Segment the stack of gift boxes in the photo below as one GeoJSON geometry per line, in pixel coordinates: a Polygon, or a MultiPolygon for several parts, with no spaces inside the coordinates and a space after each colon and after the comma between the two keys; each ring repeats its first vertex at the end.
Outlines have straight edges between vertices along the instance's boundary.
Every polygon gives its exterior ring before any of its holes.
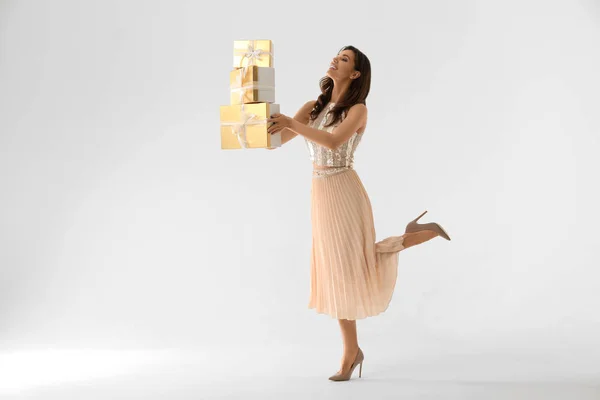
{"type": "Polygon", "coordinates": [[[235,40],[234,46],[233,69],[230,73],[230,105],[220,106],[221,138],[221,149],[273,148],[281,146],[281,132],[274,134],[269,134],[267,130],[270,125],[267,120],[272,115],[279,112],[279,105],[275,103],[275,71],[273,67],[273,45],[271,40],[235,40]]]}

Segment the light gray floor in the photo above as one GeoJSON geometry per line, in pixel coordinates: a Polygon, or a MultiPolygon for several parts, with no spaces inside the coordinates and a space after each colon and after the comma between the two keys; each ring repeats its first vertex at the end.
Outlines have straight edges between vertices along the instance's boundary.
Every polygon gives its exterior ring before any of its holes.
{"type": "Polygon", "coordinates": [[[340,355],[338,349],[292,348],[281,347],[259,348],[223,348],[150,351],[73,351],[3,352],[0,363],[3,380],[0,384],[0,399],[62,399],[284,399],[480,399],[543,400],[562,399],[600,399],[600,363],[583,353],[560,353],[495,352],[431,354],[407,351],[403,354],[382,350],[371,344],[364,352],[363,377],[358,379],[358,368],[350,382],[333,382],[326,379],[337,370],[340,355]]]}

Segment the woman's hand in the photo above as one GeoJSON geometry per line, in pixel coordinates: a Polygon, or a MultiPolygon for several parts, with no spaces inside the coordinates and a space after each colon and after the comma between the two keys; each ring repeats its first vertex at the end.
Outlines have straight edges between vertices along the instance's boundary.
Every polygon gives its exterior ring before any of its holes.
{"type": "Polygon", "coordinates": [[[268,123],[273,123],[268,129],[268,133],[273,134],[281,131],[286,128],[290,128],[292,123],[292,118],[282,114],[277,113],[270,116],[272,117],[268,119],[268,123]]]}

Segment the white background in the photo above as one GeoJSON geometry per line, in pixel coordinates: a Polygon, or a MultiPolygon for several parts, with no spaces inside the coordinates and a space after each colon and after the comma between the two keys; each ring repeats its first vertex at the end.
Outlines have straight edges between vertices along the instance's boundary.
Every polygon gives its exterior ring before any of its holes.
{"type": "MultiPolygon", "coordinates": [[[[8,378],[0,386],[12,394],[48,383],[58,390],[74,382],[118,375],[116,365],[133,359],[129,373],[153,363],[173,362],[192,374],[179,395],[240,394],[226,383],[233,377],[260,377],[253,389],[257,395],[276,381],[279,398],[315,396],[318,385],[337,393],[326,378],[337,371],[343,348],[337,321],[308,309],[310,237],[310,160],[301,135],[278,150],[220,150],[219,106],[228,104],[233,39],[272,39],[275,45],[276,101],[287,116],[319,94],[318,82],[339,48],[350,43],[366,53],[373,65],[368,128],[356,155],[355,167],[372,200],[378,240],[403,233],[406,223],[428,209],[421,222],[438,221],[453,238],[450,242],[438,238],[400,254],[399,275],[392,303],[383,315],[358,322],[359,343],[366,354],[362,381],[394,386],[400,379],[496,381],[558,381],[600,384],[600,313],[598,153],[600,149],[600,5],[593,1],[433,1],[413,2],[303,1],[299,2],[225,1],[205,5],[198,1],[59,1],[0,1],[0,371],[8,378]]],[[[447,390],[440,386],[439,393],[462,395],[475,388],[447,390]]],[[[560,392],[540,387],[547,398],[560,392]]]]}

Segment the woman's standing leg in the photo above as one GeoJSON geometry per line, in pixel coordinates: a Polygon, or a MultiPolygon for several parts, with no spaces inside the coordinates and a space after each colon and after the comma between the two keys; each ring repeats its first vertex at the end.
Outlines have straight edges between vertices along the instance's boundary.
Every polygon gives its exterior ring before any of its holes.
{"type": "Polygon", "coordinates": [[[349,370],[356,357],[358,353],[358,344],[357,335],[356,320],[338,319],[342,334],[344,350],[341,364],[341,368],[339,372],[344,373],[349,370]]]}

